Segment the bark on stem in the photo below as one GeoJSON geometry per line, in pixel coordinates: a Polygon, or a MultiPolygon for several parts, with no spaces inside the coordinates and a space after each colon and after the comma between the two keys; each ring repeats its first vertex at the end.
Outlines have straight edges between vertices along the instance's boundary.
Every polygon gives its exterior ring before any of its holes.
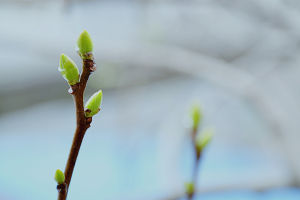
{"type": "Polygon", "coordinates": [[[61,185],[57,185],[57,189],[59,194],[58,196],[58,200],[62,200],[66,199],[67,192],[66,188],[66,184],[59,184],[61,185]]]}
{"type": "Polygon", "coordinates": [[[74,99],[76,110],[76,128],[73,140],[68,159],[66,165],[64,174],[65,176],[65,180],[64,187],[58,188],[58,200],[66,200],[70,183],[75,165],[79,152],[86,131],[90,126],[91,121],[92,123],[92,118],[85,118],[83,97],[87,82],[91,72],[95,71],[94,63],[92,55],[90,55],[90,59],[83,59],[83,68],[82,73],[80,78],[80,82],[72,86],[71,87],[71,93],[74,99]]]}

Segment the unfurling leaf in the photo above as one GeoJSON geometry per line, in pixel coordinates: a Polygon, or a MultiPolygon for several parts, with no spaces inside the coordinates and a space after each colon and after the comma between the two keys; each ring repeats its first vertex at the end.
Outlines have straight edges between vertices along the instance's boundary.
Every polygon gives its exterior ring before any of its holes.
{"type": "Polygon", "coordinates": [[[55,173],[55,177],[54,177],[57,183],[58,185],[59,183],[59,185],[64,183],[65,182],[65,178],[64,174],[61,170],[57,169],[55,173]]]}
{"type": "Polygon", "coordinates": [[[86,30],[84,30],[79,37],[77,43],[78,49],[80,56],[84,59],[88,59],[88,54],[92,53],[93,49],[93,44],[91,38],[89,34],[86,30]]]}
{"type": "Polygon", "coordinates": [[[213,135],[213,130],[211,129],[207,129],[205,130],[199,135],[198,136],[196,140],[196,145],[197,151],[202,152],[203,149],[211,142],[213,135]]]}
{"type": "Polygon", "coordinates": [[[87,117],[91,117],[99,112],[101,103],[102,101],[102,90],[99,90],[99,91],[92,95],[87,102],[85,106],[85,116],[87,117]]]}
{"type": "Polygon", "coordinates": [[[61,54],[60,58],[59,67],[58,69],[64,78],[69,84],[70,85],[74,85],[79,82],[79,71],[75,63],[69,57],[64,54],[61,54]]]}
{"type": "Polygon", "coordinates": [[[197,105],[195,105],[192,107],[191,114],[193,129],[198,129],[201,118],[202,120],[202,115],[200,107],[197,105]]]}

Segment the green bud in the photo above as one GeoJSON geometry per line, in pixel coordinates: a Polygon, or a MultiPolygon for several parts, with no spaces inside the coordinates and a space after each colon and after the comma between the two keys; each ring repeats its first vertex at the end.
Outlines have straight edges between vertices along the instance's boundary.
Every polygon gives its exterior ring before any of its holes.
{"type": "Polygon", "coordinates": [[[213,130],[211,129],[207,129],[205,130],[199,135],[198,136],[196,140],[196,147],[199,152],[201,152],[211,141],[213,137],[213,130]]]}
{"type": "Polygon", "coordinates": [[[198,105],[194,105],[191,110],[191,116],[193,124],[193,129],[198,129],[201,118],[202,120],[202,115],[200,107],[198,105]]]}
{"type": "Polygon", "coordinates": [[[85,116],[87,117],[91,117],[99,112],[101,103],[102,101],[102,90],[99,90],[99,91],[92,95],[87,102],[85,106],[85,116]]]}
{"type": "Polygon", "coordinates": [[[79,82],[79,71],[75,63],[69,57],[64,54],[61,54],[60,58],[59,67],[58,69],[61,73],[64,78],[69,84],[70,85],[74,85],[79,82]]]}
{"type": "Polygon", "coordinates": [[[84,30],[79,37],[77,43],[79,53],[82,58],[86,58],[87,54],[92,52],[93,50],[93,44],[91,38],[89,34],[86,30],[84,30]]]}
{"type": "Polygon", "coordinates": [[[65,178],[64,174],[61,170],[57,169],[55,173],[55,177],[54,177],[58,185],[59,184],[63,184],[65,182],[65,178]]]}
{"type": "Polygon", "coordinates": [[[185,191],[187,195],[190,195],[194,193],[194,183],[190,182],[186,182],[185,185],[185,191]]]}

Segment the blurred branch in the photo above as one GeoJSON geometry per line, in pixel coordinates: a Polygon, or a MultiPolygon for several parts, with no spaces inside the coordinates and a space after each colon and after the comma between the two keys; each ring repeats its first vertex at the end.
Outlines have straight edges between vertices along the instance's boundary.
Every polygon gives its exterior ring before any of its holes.
{"type": "MultiPolygon", "coordinates": [[[[154,46],[135,47],[131,51],[127,49],[117,49],[120,51],[105,49],[98,55],[103,60],[109,62],[115,62],[121,65],[128,65],[152,68],[164,68],[210,81],[212,83],[220,87],[224,88],[230,92],[240,96],[254,105],[260,113],[262,117],[266,120],[273,132],[278,138],[278,147],[282,148],[286,152],[286,156],[292,172],[300,178],[300,174],[297,171],[299,164],[292,156],[291,153],[295,154],[289,145],[285,144],[285,130],[290,128],[284,125],[284,123],[288,117],[282,109],[282,106],[274,101],[274,96],[268,96],[268,94],[260,84],[259,80],[263,80],[265,76],[269,75],[274,69],[274,67],[260,74],[253,75],[244,70],[223,61],[214,58],[190,51],[173,47],[154,46]]],[[[279,84],[285,92],[284,84],[279,84]]],[[[280,79],[275,81],[280,83],[280,79]]]]}
{"type": "MultiPolygon", "coordinates": [[[[275,183],[270,180],[269,182],[268,180],[268,184],[259,182],[243,183],[229,184],[217,186],[209,187],[202,187],[197,190],[196,188],[195,194],[200,195],[198,194],[203,195],[215,193],[219,193],[231,191],[236,190],[246,190],[257,191],[262,192],[271,189],[280,187],[284,187],[286,185],[283,183],[281,184],[275,183]]],[[[172,192],[175,194],[168,196],[170,197],[160,198],[163,200],[177,200],[182,198],[186,195],[184,191],[180,191],[176,193],[172,192]]]]}

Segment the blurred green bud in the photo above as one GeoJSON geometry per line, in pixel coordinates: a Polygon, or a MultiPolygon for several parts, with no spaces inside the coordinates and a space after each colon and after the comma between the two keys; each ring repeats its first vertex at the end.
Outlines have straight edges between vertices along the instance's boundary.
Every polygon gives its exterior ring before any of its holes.
{"type": "Polygon", "coordinates": [[[194,193],[194,183],[190,182],[186,182],[185,185],[185,191],[187,195],[190,195],[194,193]]]}
{"type": "Polygon", "coordinates": [[[61,54],[60,58],[59,67],[58,69],[64,78],[69,84],[70,85],[74,85],[79,82],[79,71],[75,63],[69,57],[64,54],[61,54]]]}
{"type": "Polygon", "coordinates": [[[196,147],[198,152],[202,152],[202,151],[211,141],[213,137],[213,130],[211,129],[207,129],[205,130],[199,135],[198,136],[196,140],[196,147]]]}
{"type": "Polygon", "coordinates": [[[202,120],[202,115],[200,107],[198,105],[194,105],[191,110],[191,116],[193,124],[193,129],[198,129],[201,118],[202,120]]]}
{"type": "Polygon", "coordinates": [[[99,91],[92,95],[87,102],[85,106],[85,116],[87,117],[91,117],[99,112],[101,103],[102,101],[102,90],[99,90],[99,91]]]}
{"type": "Polygon", "coordinates": [[[61,170],[57,169],[55,173],[55,177],[54,177],[58,185],[63,184],[65,182],[65,178],[64,174],[61,170]]]}
{"type": "Polygon", "coordinates": [[[87,58],[88,55],[87,54],[92,52],[93,50],[93,44],[91,38],[89,34],[86,30],[84,30],[79,37],[77,43],[79,53],[82,58],[87,58]]]}

